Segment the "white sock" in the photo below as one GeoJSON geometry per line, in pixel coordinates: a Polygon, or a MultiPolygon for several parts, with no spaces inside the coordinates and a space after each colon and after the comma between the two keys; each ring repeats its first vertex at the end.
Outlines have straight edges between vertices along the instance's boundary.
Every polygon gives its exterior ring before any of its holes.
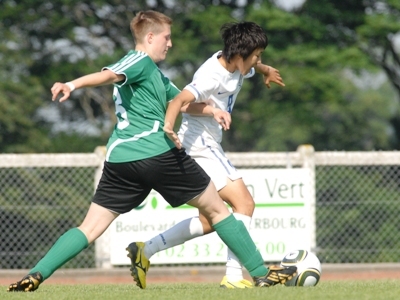
{"type": "MultiPolygon", "coordinates": [[[[229,281],[233,282],[237,282],[243,280],[242,263],[241,265],[240,261],[234,253],[228,248],[228,254],[226,266],[226,276],[229,281]]],[[[249,230],[250,225],[251,221],[251,217],[241,214],[237,213],[233,213],[234,217],[238,220],[242,221],[247,230],[249,230]]]]}
{"type": "Polygon", "coordinates": [[[163,250],[182,244],[187,241],[200,236],[204,235],[204,232],[202,224],[199,219],[199,217],[194,217],[182,221],[178,223],[169,229],[160,234],[145,242],[144,253],[148,259],[156,253],[163,250]]]}

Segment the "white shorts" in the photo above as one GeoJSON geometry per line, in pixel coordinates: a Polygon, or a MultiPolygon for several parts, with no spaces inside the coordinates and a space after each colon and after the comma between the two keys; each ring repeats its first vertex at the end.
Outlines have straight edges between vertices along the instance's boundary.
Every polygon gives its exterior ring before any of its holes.
{"type": "Polygon", "coordinates": [[[242,178],[241,174],[239,173],[226,156],[222,148],[219,144],[215,143],[213,146],[207,145],[200,147],[197,145],[194,147],[190,147],[190,149],[186,149],[186,151],[205,171],[210,177],[216,187],[217,191],[221,190],[227,183],[227,177],[233,181],[242,178]]]}

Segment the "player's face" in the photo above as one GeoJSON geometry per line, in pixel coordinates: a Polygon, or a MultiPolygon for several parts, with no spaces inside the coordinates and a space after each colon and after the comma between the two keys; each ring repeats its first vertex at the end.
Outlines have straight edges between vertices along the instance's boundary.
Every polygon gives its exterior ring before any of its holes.
{"type": "Polygon", "coordinates": [[[168,51],[172,46],[171,34],[171,30],[169,25],[165,25],[164,30],[159,33],[155,34],[152,34],[151,42],[152,44],[152,56],[153,61],[157,62],[161,61],[165,59],[168,51]]]}
{"type": "Polygon", "coordinates": [[[255,49],[247,59],[243,60],[243,62],[240,67],[239,65],[239,70],[243,76],[249,73],[251,68],[255,67],[257,64],[257,63],[261,62],[261,55],[264,50],[265,49],[259,48],[257,49],[255,49]]]}

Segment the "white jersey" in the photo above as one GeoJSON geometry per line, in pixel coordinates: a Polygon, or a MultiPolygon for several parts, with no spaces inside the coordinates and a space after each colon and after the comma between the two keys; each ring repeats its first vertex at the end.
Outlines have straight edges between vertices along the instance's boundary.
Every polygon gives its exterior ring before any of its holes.
{"type": "MultiPolygon", "coordinates": [[[[222,128],[213,117],[203,116],[195,116],[184,113],[178,135],[186,151],[207,173],[211,178],[215,185],[218,191],[226,185],[228,177],[233,181],[241,178],[241,175],[229,161],[224,152],[220,144],[222,137],[222,128]]],[[[253,76],[255,72],[253,68],[245,77],[238,71],[231,73],[222,66],[218,60],[218,58],[221,52],[217,52],[210,58],[198,69],[194,75],[193,81],[184,88],[188,90],[195,96],[196,102],[203,102],[228,112],[231,113],[238,94],[242,86],[243,80],[245,78],[253,76]]]]}
{"type": "MultiPolygon", "coordinates": [[[[238,70],[232,73],[225,69],[217,59],[222,53],[219,51],[206,61],[194,74],[193,81],[184,88],[188,90],[195,96],[196,102],[202,102],[230,113],[232,112],[237,96],[243,84],[243,79],[253,76],[255,72],[253,67],[247,76],[242,75],[238,70]]],[[[205,142],[214,143],[220,143],[222,139],[222,128],[213,117],[203,116],[195,116],[184,113],[181,126],[178,132],[179,137],[183,145],[186,149],[190,149],[191,145],[205,142]]]]}

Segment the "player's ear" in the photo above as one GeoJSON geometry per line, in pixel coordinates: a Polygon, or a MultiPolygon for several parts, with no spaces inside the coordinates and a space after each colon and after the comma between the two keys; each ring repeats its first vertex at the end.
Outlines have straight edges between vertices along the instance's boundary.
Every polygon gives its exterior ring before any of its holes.
{"type": "Polygon", "coordinates": [[[151,32],[149,32],[146,36],[146,41],[148,44],[152,44],[154,38],[154,34],[151,32]]]}

